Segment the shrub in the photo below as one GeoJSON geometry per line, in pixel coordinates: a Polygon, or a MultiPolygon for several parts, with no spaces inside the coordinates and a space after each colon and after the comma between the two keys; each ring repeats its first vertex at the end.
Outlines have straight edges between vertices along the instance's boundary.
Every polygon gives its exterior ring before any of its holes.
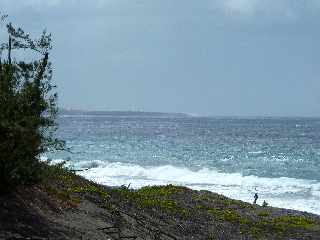
{"type": "MultiPolygon", "coordinates": [[[[20,28],[16,29],[10,22],[6,26],[8,38],[8,42],[0,44],[0,191],[6,190],[15,185],[32,183],[40,179],[41,173],[41,164],[39,160],[40,155],[46,151],[54,149],[64,149],[64,143],[54,137],[54,133],[57,127],[55,121],[57,110],[56,99],[57,101],[57,94],[52,92],[55,86],[52,83],[52,71],[51,64],[49,60],[49,53],[51,49],[51,35],[44,31],[39,39],[34,40],[20,28]],[[29,62],[13,59],[13,53],[17,51],[27,51],[26,55],[32,59],[29,62]],[[6,58],[2,58],[6,53],[6,58]]],[[[6,17],[2,16],[0,21],[4,22],[6,17]]]]}
{"type": "Polygon", "coordinates": [[[269,205],[264,199],[262,206],[263,207],[267,207],[269,205]]]}

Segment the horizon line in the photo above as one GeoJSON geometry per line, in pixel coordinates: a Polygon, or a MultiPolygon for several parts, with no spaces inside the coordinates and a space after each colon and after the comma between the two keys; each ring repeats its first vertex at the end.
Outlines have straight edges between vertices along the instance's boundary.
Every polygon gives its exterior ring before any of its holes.
{"type": "Polygon", "coordinates": [[[232,115],[226,114],[228,115],[220,114],[199,114],[195,113],[177,112],[156,111],[136,110],[107,110],[89,109],[91,110],[86,109],[70,108],[61,107],[60,106],[59,111],[67,111],[74,112],[75,115],[77,111],[80,115],[80,113],[139,113],[154,114],[183,115],[190,117],[194,117],[195,118],[199,117],[226,118],[320,118],[320,115],[288,115],[232,115]]]}

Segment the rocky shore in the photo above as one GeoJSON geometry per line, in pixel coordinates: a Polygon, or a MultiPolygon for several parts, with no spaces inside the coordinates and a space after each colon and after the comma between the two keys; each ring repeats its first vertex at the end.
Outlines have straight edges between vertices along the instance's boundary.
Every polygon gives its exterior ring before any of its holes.
{"type": "Polygon", "coordinates": [[[0,239],[82,239],[95,240],[111,239],[164,240],[187,239],[215,239],[219,240],[246,239],[320,239],[320,216],[292,210],[258,206],[235,200],[207,191],[194,191],[190,189],[171,185],[165,186],[153,186],[135,190],[125,187],[114,188],[98,185],[60,167],[51,165],[48,169],[47,178],[41,183],[33,186],[21,187],[14,191],[0,196],[0,239]]]}

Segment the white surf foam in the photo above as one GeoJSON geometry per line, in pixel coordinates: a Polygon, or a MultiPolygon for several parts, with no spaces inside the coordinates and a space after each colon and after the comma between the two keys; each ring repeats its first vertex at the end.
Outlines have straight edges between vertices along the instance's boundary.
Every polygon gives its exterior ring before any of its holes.
{"type": "Polygon", "coordinates": [[[316,181],[283,177],[281,178],[265,178],[254,176],[244,176],[239,173],[225,173],[212,169],[204,168],[198,171],[193,171],[186,168],[180,168],[169,165],[154,167],[148,167],[117,162],[106,162],[98,161],[87,161],[79,163],[78,167],[86,168],[90,167],[90,169],[79,174],[98,183],[113,186],[126,185],[130,184],[134,188],[138,188],[149,185],[158,185],[173,184],[186,186],[196,190],[207,190],[225,195],[232,198],[249,202],[253,202],[253,194],[257,191],[259,195],[258,203],[262,203],[265,199],[271,206],[277,207],[288,208],[320,214],[320,182],[316,181]]]}
{"type": "Polygon", "coordinates": [[[67,161],[63,159],[52,159],[45,156],[41,156],[40,159],[40,161],[50,163],[48,164],[54,165],[64,163],[66,163],[66,167],[67,165],[67,161]]]}

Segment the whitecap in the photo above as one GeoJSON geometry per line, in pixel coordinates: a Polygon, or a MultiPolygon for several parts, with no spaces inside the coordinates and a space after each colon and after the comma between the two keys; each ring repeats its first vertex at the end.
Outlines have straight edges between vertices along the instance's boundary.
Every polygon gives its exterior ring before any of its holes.
{"type": "Polygon", "coordinates": [[[204,168],[197,171],[193,171],[187,168],[176,167],[171,165],[157,166],[151,166],[147,167],[138,165],[115,162],[107,162],[97,161],[95,163],[100,165],[80,173],[84,177],[102,184],[113,186],[126,185],[130,183],[133,188],[138,188],[149,185],[156,185],[173,184],[187,186],[196,190],[207,190],[223,194],[229,197],[249,202],[253,201],[253,195],[256,190],[259,194],[259,201],[266,200],[271,206],[288,208],[320,214],[320,182],[311,180],[299,179],[283,177],[279,178],[266,178],[254,176],[244,176],[239,173],[226,173],[220,172],[214,169],[204,168]]]}

